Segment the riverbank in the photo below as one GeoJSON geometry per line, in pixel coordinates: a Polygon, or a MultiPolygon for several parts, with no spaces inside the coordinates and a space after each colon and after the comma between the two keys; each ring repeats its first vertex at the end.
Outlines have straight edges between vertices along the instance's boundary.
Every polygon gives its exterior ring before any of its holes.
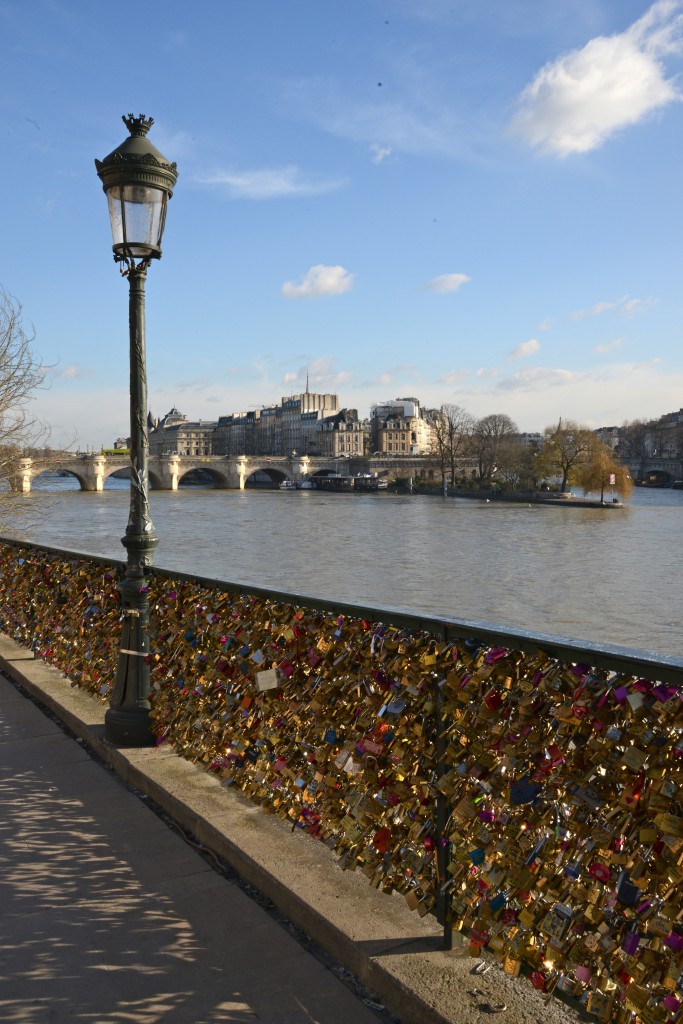
{"type": "Polygon", "coordinates": [[[624,508],[623,503],[617,500],[602,501],[594,499],[577,497],[567,492],[563,494],[555,493],[544,494],[516,492],[475,492],[464,490],[456,490],[448,495],[457,498],[463,498],[474,499],[487,502],[503,502],[521,504],[526,506],[533,504],[565,508],[624,508]]]}
{"type": "MultiPolygon", "coordinates": [[[[499,492],[488,490],[455,489],[449,488],[446,497],[451,498],[463,498],[488,503],[498,502],[521,505],[527,507],[531,505],[546,505],[565,508],[624,508],[624,504],[616,499],[605,501],[589,498],[578,497],[568,492],[561,493],[555,492],[499,492]]],[[[412,492],[405,488],[390,488],[392,493],[437,497],[445,497],[440,490],[425,490],[417,488],[412,492]]]]}

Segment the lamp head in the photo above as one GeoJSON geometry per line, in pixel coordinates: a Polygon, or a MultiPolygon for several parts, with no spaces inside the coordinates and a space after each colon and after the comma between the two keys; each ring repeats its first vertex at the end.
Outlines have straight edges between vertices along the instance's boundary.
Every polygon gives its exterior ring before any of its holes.
{"type": "Polygon", "coordinates": [[[97,172],[108,200],[112,231],[114,256],[115,260],[130,262],[140,258],[145,262],[161,256],[161,241],[165,224],[167,203],[172,195],[178,175],[176,164],[169,162],[146,137],[154,119],[141,114],[137,116],[130,114],[122,118],[130,133],[128,138],[101,161],[95,160],[97,172]]]}

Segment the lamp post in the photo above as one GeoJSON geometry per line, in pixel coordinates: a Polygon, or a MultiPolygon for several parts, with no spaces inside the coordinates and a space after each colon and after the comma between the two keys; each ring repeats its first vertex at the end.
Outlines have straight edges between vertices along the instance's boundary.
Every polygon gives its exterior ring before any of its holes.
{"type": "Polygon", "coordinates": [[[112,229],[114,258],[129,283],[130,377],[130,515],[122,542],[127,552],[126,571],[120,586],[123,621],[115,682],[105,720],[105,738],[111,742],[123,746],[147,746],[154,742],[149,713],[150,678],[148,625],[149,621],[148,573],[158,541],[150,515],[148,476],[147,393],[145,349],[145,279],[151,260],[160,258],[167,203],[177,180],[177,169],[145,138],[154,119],[130,114],[122,118],[131,135],[102,161],[95,160],[97,172],[107,196],[112,229]]]}

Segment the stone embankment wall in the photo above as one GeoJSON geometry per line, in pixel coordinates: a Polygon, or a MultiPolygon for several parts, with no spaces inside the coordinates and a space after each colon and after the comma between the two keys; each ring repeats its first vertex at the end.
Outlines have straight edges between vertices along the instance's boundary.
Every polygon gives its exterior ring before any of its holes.
{"type": "MultiPolygon", "coordinates": [[[[594,667],[589,654],[582,662],[463,638],[447,641],[432,634],[193,582],[156,573],[150,580],[153,646],[152,711],[159,739],[258,803],[337,851],[343,869],[362,871],[374,887],[401,894],[419,915],[440,907],[467,936],[473,953],[489,950],[513,975],[523,968],[536,988],[560,991],[579,1000],[602,1021],[677,1020],[683,1007],[680,980],[683,967],[683,716],[680,686],[668,671],[665,682],[594,667]]],[[[106,699],[114,677],[119,629],[118,567],[7,544],[0,546],[0,628],[100,699],[106,699]]]]}

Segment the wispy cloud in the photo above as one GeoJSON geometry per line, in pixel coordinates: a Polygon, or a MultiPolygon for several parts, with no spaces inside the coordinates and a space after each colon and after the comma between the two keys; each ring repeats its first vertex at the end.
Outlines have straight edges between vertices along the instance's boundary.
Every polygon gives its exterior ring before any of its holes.
{"type": "Polygon", "coordinates": [[[547,317],[538,324],[537,330],[543,332],[549,331],[554,327],[554,322],[551,318],[547,317]]]}
{"type": "Polygon", "coordinates": [[[388,371],[384,371],[365,383],[368,385],[384,387],[388,387],[393,384],[395,379],[393,374],[388,371]]]}
{"type": "Polygon", "coordinates": [[[288,281],[283,284],[281,292],[284,297],[290,299],[308,299],[324,296],[341,294],[349,291],[352,287],[354,275],[341,266],[314,265],[305,274],[299,283],[288,281]]]}
{"type": "Polygon", "coordinates": [[[329,193],[342,187],[347,183],[341,179],[316,180],[304,177],[296,165],[288,165],[280,168],[260,169],[240,171],[218,171],[211,175],[198,179],[200,184],[218,189],[232,199],[242,199],[265,200],[281,198],[294,198],[307,197],[329,193]]]}
{"type": "Polygon", "coordinates": [[[354,387],[356,390],[363,389],[369,389],[371,404],[378,400],[377,388],[395,388],[395,394],[404,394],[413,392],[413,385],[418,385],[420,389],[424,386],[422,374],[422,368],[410,363],[387,365],[378,373],[359,381],[354,387]]]}
{"type": "Polygon", "coordinates": [[[71,363],[63,368],[54,370],[53,376],[58,379],[69,380],[80,378],[84,378],[93,377],[95,374],[94,370],[82,366],[78,363],[71,363]]]}
{"type": "Polygon", "coordinates": [[[471,371],[467,370],[456,370],[454,371],[450,371],[446,373],[440,378],[442,382],[450,386],[459,384],[471,376],[471,371]]]}
{"type": "Polygon", "coordinates": [[[426,68],[424,63],[403,53],[400,62],[395,65],[395,77],[402,85],[386,96],[384,88],[377,88],[373,97],[364,92],[354,97],[348,86],[329,76],[322,76],[285,80],[278,83],[281,101],[288,111],[299,117],[304,117],[332,135],[367,145],[373,150],[379,145],[378,153],[389,149],[391,153],[434,154],[453,157],[470,151],[476,126],[470,124],[466,129],[462,116],[444,94],[443,83],[426,68]]]}
{"type": "Polygon", "coordinates": [[[201,392],[211,387],[215,384],[215,380],[205,377],[177,381],[173,386],[180,391],[194,391],[201,392]]]}
{"type": "Polygon", "coordinates": [[[443,294],[455,292],[464,284],[472,280],[468,275],[461,273],[452,273],[434,277],[428,284],[429,290],[439,294],[443,294]]]}
{"type": "Polygon", "coordinates": [[[663,57],[681,52],[683,41],[683,17],[681,0],[657,0],[644,15],[623,32],[608,36],[596,36],[584,46],[561,56],[544,66],[519,97],[517,112],[510,123],[509,130],[541,153],[562,156],[590,151],[598,147],[622,128],[638,123],[650,114],[682,98],[674,80],[666,78],[663,57]]]}
{"type": "Polygon", "coordinates": [[[650,298],[645,300],[635,299],[628,299],[621,304],[621,309],[626,319],[631,319],[635,316],[645,312],[648,307],[654,304],[656,300],[650,298]]]}
{"type": "Polygon", "coordinates": [[[570,316],[571,321],[579,321],[596,316],[608,311],[613,310],[624,318],[629,320],[642,313],[656,301],[652,299],[643,299],[631,298],[626,295],[615,301],[600,301],[590,308],[573,312],[570,316]]]}
{"type": "MultiPolygon", "coordinates": [[[[651,360],[641,363],[604,363],[598,372],[576,372],[555,368],[528,368],[519,373],[497,379],[488,374],[460,385],[457,390],[457,401],[475,415],[480,416],[495,411],[505,411],[525,430],[540,430],[554,422],[561,416],[594,426],[621,422],[635,417],[647,419],[659,417],[662,408],[676,408],[683,385],[683,373],[670,364],[651,360]]],[[[443,400],[442,385],[436,385],[434,397],[425,389],[422,395],[423,400],[436,405],[443,400]]]]}
{"type": "Polygon", "coordinates": [[[590,308],[573,312],[569,318],[573,321],[580,321],[590,317],[597,316],[608,310],[615,309],[624,299],[615,302],[611,301],[600,301],[590,308]]]}
{"type": "Polygon", "coordinates": [[[623,338],[616,338],[610,341],[594,345],[594,350],[596,353],[605,354],[620,349],[623,344],[623,338]]]}
{"type": "Polygon", "coordinates": [[[371,157],[372,163],[379,164],[381,163],[392,154],[392,149],[387,146],[381,146],[373,142],[370,147],[371,157]]]}
{"type": "Polygon", "coordinates": [[[536,339],[531,339],[528,341],[520,344],[510,351],[507,357],[508,361],[515,361],[527,358],[536,353],[541,347],[540,342],[536,339]]]}
{"type": "Polygon", "coordinates": [[[161,44],[164,50],[169,51],[175,51],[181,49],[185,46],[187,39],[186,32],[178,30],[166,30],[161,37],[161,44]]]}
{"type": "Polygon", "coordinates": [[[334,357],[320,357],[309,362],[295,371],[286,371],[282,378],[282,385],[294,390],[290,385],[297,385],[303,391],[307,382],[312,391],[320,393],[333,393],[334,389],[344,385],[348,385],[352,377],[352,372],[338,368],[337,361],[334,357]]]}
{"type": "Polygon", "coordinates": [[[195,157],[197,148],[196,140],[191,132],[182,130],[176,131],[169,130],[165,123],[155,123],[153,129],[154,143],[169,159],[177,161],[195,157]]]}
{"type": "Polygon", "coordinates": [[[495,386],[500,390],[511,391],[524,390],[522,391],[534,391],[551,387],[558,387],[566,385],[576,380],[577,375],[568,369],[540,368],[530,368],[500,379],[495,386]]]}

